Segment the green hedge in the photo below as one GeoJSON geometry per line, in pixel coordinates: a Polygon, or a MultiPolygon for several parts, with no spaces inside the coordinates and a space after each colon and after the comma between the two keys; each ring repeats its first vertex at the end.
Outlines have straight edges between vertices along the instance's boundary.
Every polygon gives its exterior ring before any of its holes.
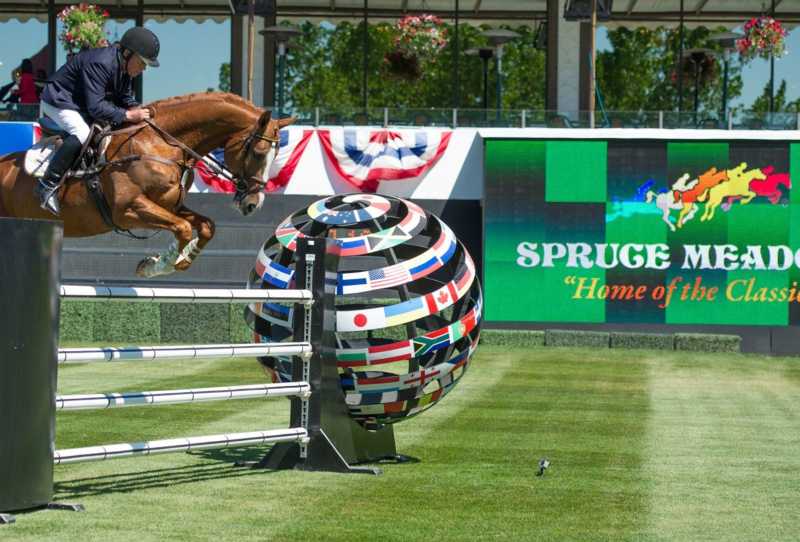
{"type": "Polygon", "coordinates": [[[72,342],[98,342],[144,344],[173,343],[192,344],[233,343],[252,342],[252,334],[244,321],[242,304],[206,304],[93,302],[64,300],[61,304],[60,327],[60,340],[72,342]]]}
{"type": "Polygon", "coordinates": [[[492,329],[481,331],[480,340],[481,344],[501,346],[516,347],[544,346],[545,342],[545,332],[536,330],[499,330],[492,329]]]}
{"type": "Polygon", "coordinates": [[[610,343],[609,332],[588,331],[578,330],[545,330],[545,346],[575,347],[602,348],[608,348],[610,343]]]}
{"type": "Polygon", "coordinates": [[[675,333],[675,349],[687,351],[740,353],[741,349],[741,337],[734,335],[704,334],[682,333],[675,333]]]}
{"type": "Polygon", "coordinates": [[[610,337],[610,348],[650,349],[663,350],[674,350],[675,340],[673,334],[638,333],[629,332],[611,332],[610,337]]]}

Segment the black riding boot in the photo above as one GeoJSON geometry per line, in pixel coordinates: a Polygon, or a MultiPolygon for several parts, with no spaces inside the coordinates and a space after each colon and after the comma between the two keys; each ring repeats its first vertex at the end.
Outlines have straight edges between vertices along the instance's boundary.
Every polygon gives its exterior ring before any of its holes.
{"type": "Polygon", "coordinates": [[[75,135],[70,135],[64,139],[62,144],[51,159],[49,166],[43,177],[39,181],[36,188],[36,193],[40,200],[40,206],[58,217],[60,213],[58,194],[62,178],[67,171],[72,165],[82,146],[80,141],[75,135]]]}

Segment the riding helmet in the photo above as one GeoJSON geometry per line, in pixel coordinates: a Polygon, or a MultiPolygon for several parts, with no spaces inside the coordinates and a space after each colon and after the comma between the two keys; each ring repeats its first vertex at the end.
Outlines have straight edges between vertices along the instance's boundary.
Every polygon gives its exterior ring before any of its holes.
{"type": "Polygon", "coordinates": [[[157,59],[160,48],[160,44],[156,35],[149,30],[143,27],[133,27],[125,32],[120,41],[120,45],[124,48],[136,53],[148,66],[158,67],[159,63],[157,59]]]}

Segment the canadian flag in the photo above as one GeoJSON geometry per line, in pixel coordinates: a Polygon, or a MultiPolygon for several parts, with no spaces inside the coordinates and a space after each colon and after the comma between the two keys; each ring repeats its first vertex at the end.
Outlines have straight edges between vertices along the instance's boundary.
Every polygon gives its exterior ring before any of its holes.
{"type": "Polygon", "coordinates": [[[452,282],[450,282],[434,292],[425,295],[425,301],[431,314],[436,313],[447,308],[455,302],[458,298],[457,292],[452,282]]]}

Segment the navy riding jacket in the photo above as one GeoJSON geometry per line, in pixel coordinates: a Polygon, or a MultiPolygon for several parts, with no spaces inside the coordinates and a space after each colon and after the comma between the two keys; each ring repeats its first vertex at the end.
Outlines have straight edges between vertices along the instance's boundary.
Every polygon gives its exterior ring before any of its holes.
{"type": "Polygon", "coordinates": [[[125,61],[119,48],[113,45],[108,47],[92,49],[78,53],[49,78],[41,96],[41,100],[57,108],[79,111],[88,121],[105,121],[116,125],[124,123],[126,110],[139,105],[133,96],[132,79],[125,70],[125,61]]]}

